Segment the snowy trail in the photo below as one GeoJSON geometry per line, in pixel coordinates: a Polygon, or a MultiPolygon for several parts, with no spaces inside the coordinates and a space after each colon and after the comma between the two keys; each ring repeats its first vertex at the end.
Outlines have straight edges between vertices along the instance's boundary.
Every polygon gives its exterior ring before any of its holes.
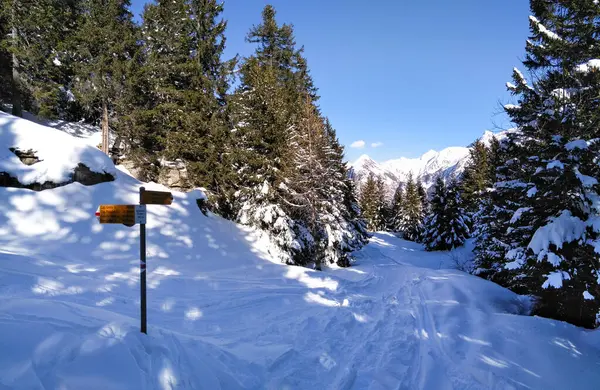
{"type": "MultiPolygon", "coordinates": [[[[600,382],[600,334],[546,319],[517,315],[526,311],[526,302],[514,294],[486,281],[452,269],[449,254],[423,252],[420,246],[383,233],[375,234],[369,245],[356,254],[358,263],[348,269],[331,269],[321,272],[271,262],[267,244],[256,233],[219,218],[202,216],[195,204],[194,194],[176,194],[173,207],[149,207],[148,311],[149,335],[139,334],[138,231],[134,228],[99,225],[92,215],[99,203],[134,203],[139,182],[120,172],[116,182],[87,187],[76,184],[37,193],[26,190],[0,189],[0,351],[0,376],[0,389],[344,389],[540,389],[563,388],[592,389],[600,382]]],[[[453,255],[467,256],[467,248],[453,255]]]]}

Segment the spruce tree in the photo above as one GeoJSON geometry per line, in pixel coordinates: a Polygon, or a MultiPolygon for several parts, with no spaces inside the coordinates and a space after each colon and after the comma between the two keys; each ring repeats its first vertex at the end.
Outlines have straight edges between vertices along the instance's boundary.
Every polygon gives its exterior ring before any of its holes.
{"type": "Polygon", "coordinates": [[[506,111],[520,130],[508,138],[506,161],[498,168],[499,176],[495,186],[495,203],[498,225],[507,227],[497,239],[503,252],[498,269],[505,275],[505,284],[516,291],[535,295],[539,298],[534,313],[568,321],[581,326],[597,327],[600,308],[597,263],[600,258],[594,251],[598,238],[598,229],[594,221],[598,212],[594,201],[598,194],[599,166],[593,161],[598,161],[600,145],[594,140],[599,138],[599,109],[600,75],[596,60],[599,56],[595,22],[600,10],[600,5],[595,2],[544,0],[531,0],[530,35],[526,48],[527,53],[524,65],[536,78],[531,85],[517,69],[513,73],[513,82],[506,85],[517,98],[519,104],[506,106],[506,111]]]}
{"type": "Polygon", "coordinates": [[[395,190],[391,208],[391,212],[390,221],[388,229],[393,232],[397,232],[401,231],[401,227],[403,204],[403,185],[399,184],[395,190]]]}
{"type": "Polygon", "coordinates": [[[409,174],[405,187],[404,198],[402,205],[402,215],[399,226],[401,232],[404,238],[411,241],[419,241],[421,238],[423,227],[423,198],[419,193],[418,185],[414,180],[412,174],[409,174]]]}
{"type": "Polygon", "coordinates": [[[0,56],[4,62],[2,79],[10,81],[10,92],[4,96],[10,96],[14,115],[21,116],[24,109],[46,117],[65,117],[62,111],[72,100],[70,89],[73,75],[71,65],[72,55],[70,43],[77,27],[82,13],[82,0],[40,0],[36,1],[12,0],[1,0],[0,5],[0,21],[2,25],[0,39],[0,56]]]}
{"type": "Polygon", "coordinates": [[[2,105],[12,100],[12,95],[11,91],[12,85],[12,59],[7,47],[6,46],[6,41],[1,38],[2,37],[7,37],[9,33],[9,21],[8,16],[4,10],[5,5],[1,2],[0,10],[0,110],[4,109],[2,105]]]}
{"type": "Polygon", "coordinates": [[[275,9],[268,4],[263,11],[261,24],[252,28],[247,37],[248,42],[257,44],[254,54],[245,59],[241,67],[241,82],[233,98],[234,144],[238,152],[235,163],[239,175],[237,205],[239,222],[256,226],[268,232],[272,240],[280,250],[278,254],[281,261],[293,264],[306,264],[314,259],[317,266],[322,262],[316,255],[323,252],[316,245],[322,245],[323,235],[320,225],[312,224],[316,217],[309,208],[316,206],[318,188],[298,188],[298,180],[313,182],[304,176],[307,170],[297,164],[303,154],[313,162],[318,149],[307,149],[303,137],[317,132],[317,127],[323,128],[314,121],[319,109],[314,104],[316,97],[306,88],[311,84],[305,60],[301,56],[301,50],[296,49],[292,26],[285,24],[281,26],[275,21],[275,9]],[[289,148],[292,142],[296,142],[300,149],[289,148]],[[306,101],[307,94],[309,98],[308,107],[306,101]],[[311,200],[306,199],[310,192],[311,200]]]}
{"type": "Polygon", "coordinates": [[[452,182],[447,186],[442,178],[438,177],[434,186],[433,196],[431,200],[431,208],[429,213],[424,222],[423,243],[428,251],[441,250],[449,250],[463,245],[469,234],[468,221],[468,217],[462,205],[462,201],[456,183],[452,182]]]}
{"type": "Polygon", "coordinates": [[[112,120],[115,120],[115,103],[121,96],[124,86],[125,71],[127,62],[131,60],[135,52],[137,36],[136,27],[133,21],[133,16],[129,10],[130,2],[126,0],[86,0],[84,20],[78,30],[75,39],[77,46],[76,62],[75,69],[77,82],[75,86],[77,98],[91,118],[100,118],[102,133],[102,149],[105,153],[109,154],[109,131],[112,120]]]}
{"type": "Polygon", "coordinates": [[[422,213],[425,214],[428,212],[429,208],[429,201],[427,192],[423,186],[423,185],[420,179],[417,179],[416,185],[417,187],[419,197],[421,201],[422,213]]]}
{"type": "Polygon", "coordinates": [[[378,223],[377,230],[387,230],[387,226],[389,225],[391,217],[391,205],[388,201],[386,191],[387,191],[385,183],[382,177],[377,177],[377,190],[378,212],[378,223]]]}
{"type": "Polygon", "coordinates": [[[471,145],[469,152],[469,159],[462,175],[461,186],[461,191],[467,210],[471,212],[475,211],[477,207],[477,201],[482,195],[492,184],[490,174],[490,165],[488,160],[489,148],[480,140],[478,140],[471,145]]]}
{"type": "Polygon", "coordinates": [[[206,188],[213,211],[230,218],[234,215],[233,205],[236,180],[233,144],[231,137],[230,115],[227,103],[227,93],[234,60],[225,61],[221,59],[225,44],[225,21],[219,19],[224,6],[215,0],[197,0],[189,1],[178,0],[174,1],[161,1],[146,6],[142,23],[143,51],[134,57],[134,63],[140,63],[140,67],[129,69],[129,77],[137,82],[128,86],[127,94],[129,112],[125,115],[122,133],[130,147],[132,157],[147,179],[155,180],[169,162],[179,161],[186,167],[189,186],[206,188]]]}
{"type": "Polygon", "coordinates": [[[380,230],[383,223],[382,216],[382,206],[383,208],[378,178],[371,174],[370,174],[361,189],[360,196],[360,205],[362,216],[365,220],[367,224],[367,228],[371,231],[376,231],[380,230]]]}
{"type": "Polygon", "coordinates": [[[336,263],[340,266],[350,266],[350,252],[359,249],[366,243],[368,236],[365,222],[360,216],[360,211],[354,191],[353,183],[349,176],[348,169],[344,161],[344,149],[337,138],[336,133],[327,118],[324,123],[325,138],[326,142],[321,150],[321,158],[325,167],[325,175],[322,179],[325,183],[321,187],[322,209],[319,219],[325,233],[324,240],[324,261],[331,263],[336,263]]]}

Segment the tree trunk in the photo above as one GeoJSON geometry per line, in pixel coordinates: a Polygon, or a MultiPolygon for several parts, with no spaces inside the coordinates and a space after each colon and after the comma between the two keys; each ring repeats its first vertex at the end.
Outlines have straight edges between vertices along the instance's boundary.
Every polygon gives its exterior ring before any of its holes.
{"type": "Polygon", "coordinates": [[[109,132],[108,111],[107,103],[103,99],[102,108],[103,111],[101,123],[102,133],[102,138],[101,149],[105,154],[109,155],[109,132]]]}
{"type": "MultiPolygon", "coordinates": [[[[12,114],[16,116],[22,117],[21,90],[20,75],[19,77],[18,65],[19,67],[17,56],[13,51],[12,56],[12,114]]],[[[17,39],[18,37],[16,25],[16,1],[17,0],[13,1],[13,5],[11,17],[12,31],[12,42],[13,50],[17,47],[17,39]]]]}

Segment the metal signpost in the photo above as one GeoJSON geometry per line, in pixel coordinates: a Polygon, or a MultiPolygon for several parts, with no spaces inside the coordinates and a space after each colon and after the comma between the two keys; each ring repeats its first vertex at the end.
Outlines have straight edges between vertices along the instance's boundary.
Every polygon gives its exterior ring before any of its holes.
{"type": "Polygon", "coordinates": [[[123,224],[129,227],[140,224],[140,294],[141,324],[140,328],[142,333],[147,333],[147,311],[146,288],[146,206],[147,204],[168,205],[172,204],[173,200],[173,196],[170,192],[152,191],[147,191],[142,186],[139,191],[139,205],[101,205],[96,212],[96,216],[101,224],[123,224]]]}

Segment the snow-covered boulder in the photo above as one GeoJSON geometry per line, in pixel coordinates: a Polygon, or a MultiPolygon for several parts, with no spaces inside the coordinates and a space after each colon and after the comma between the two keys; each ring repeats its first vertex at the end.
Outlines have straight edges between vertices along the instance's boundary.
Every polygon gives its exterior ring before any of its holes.
{"type": "Polygon", "coordinates": [[[37,191],[61,186],[74,182],[78,182],[85,185],[91,185],[114,180],[117,171],[111,159],[98,149],[79,139],[59,130],[41,125],[24,119],[0,112],[0,187],[6,187],[29,188],[37,191]]]}

